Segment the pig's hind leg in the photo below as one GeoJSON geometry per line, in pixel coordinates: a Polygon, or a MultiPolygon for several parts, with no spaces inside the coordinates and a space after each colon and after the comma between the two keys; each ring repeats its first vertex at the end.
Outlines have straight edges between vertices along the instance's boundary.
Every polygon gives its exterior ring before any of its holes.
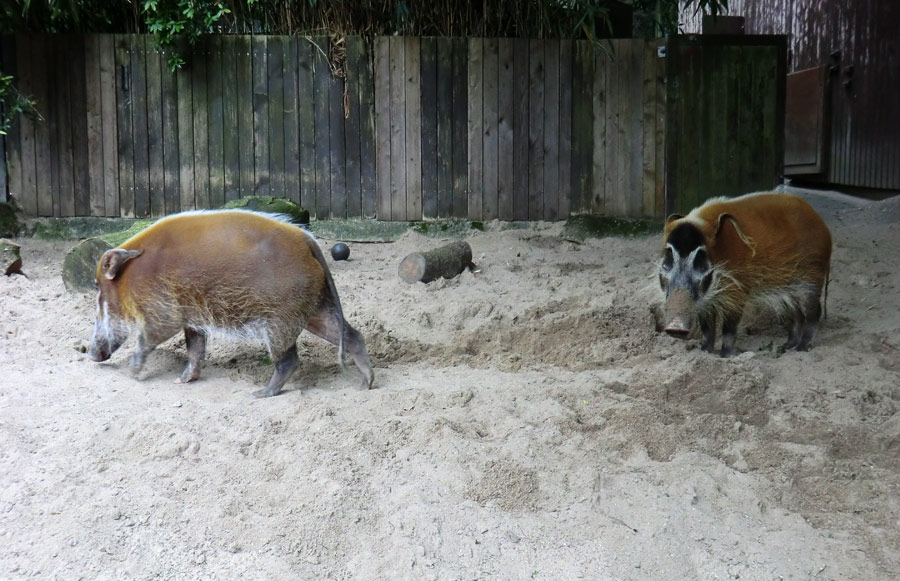
{"type": "Polygon", "coordinates": [[[187,366],[181,375],[175,381],[175,383],[186,383],[194,381],[199,378],[201,370],[201,363],[205,356],[206,344],[206,335],[203,331],[195,329],[186,326],[184,330],[188,360],[187,366]]]}

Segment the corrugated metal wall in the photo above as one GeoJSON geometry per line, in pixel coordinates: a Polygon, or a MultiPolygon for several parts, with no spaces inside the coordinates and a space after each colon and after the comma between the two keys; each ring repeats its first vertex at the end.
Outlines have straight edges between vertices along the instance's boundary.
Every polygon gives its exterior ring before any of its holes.
{"type": "MultiPolygon", "coordinates": [[[[828,156],[826,170],[818,179],[834,184],[868,188],[900,189],[900,32],[900,1],[890,0],[730,0],[728,14],[746,17],[746,34],[789,34],[789,73],[823,65],[830,66],[826,94],[830,101],[830,136],[826,149],[828,156]]],[[[687,32],[701,32],[701,20],[686,10],[682,15],[682,27],[687,32]]]]}

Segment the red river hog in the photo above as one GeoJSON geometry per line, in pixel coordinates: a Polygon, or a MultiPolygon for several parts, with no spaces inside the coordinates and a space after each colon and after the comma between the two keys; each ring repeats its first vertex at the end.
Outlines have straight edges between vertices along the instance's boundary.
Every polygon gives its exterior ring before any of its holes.
{"type": "Polygon", "coordinates": [[[265,388],[252,394],[258,398],[277,395],[298,365],[296,340],[304,329],[338,346],[338,359],[342,366],[346,351],[362,373],[365,387],[371,388],[374,376],[363,338],[345,319],[334,282],[318,243],[304,230],[274,217],[242,210],[184,212],[166,217],[102,256],[95,271],[98,288],[97,315],[88,356],[95,361],[105,361],[122,345],[131,329],[139,333],[137,348],[130,360],[131,372],[137,376],[148,354],[157,346],[183,329],[188,356],[187,366],[176,382],[191,382],[199,377],[208,334],[214,329],[263,340],[275,365],[275,371],[265,388]]]}
{"type": "Polygon", "coordinates": [[[737,328],[746,306],[751,302],[763,303],[776,310],[786,321],[789,333],[785,349],[808,350],[817,330],[822,311],[820,297],[827,289],[832,243],[830,231],[822,219],[807,202],[797,196],[775,193],[755,193],[733,198],[712,198],[685,216],[675,215],[669,217],[665,226],[663,255],[659,268],[659,282],[665,295],[664,314],[667,334],[686,339],[698,325],[702,336],[701,349],[713,351],[719,320],[722,326],[721,357],[734,355],[737,328]]]}

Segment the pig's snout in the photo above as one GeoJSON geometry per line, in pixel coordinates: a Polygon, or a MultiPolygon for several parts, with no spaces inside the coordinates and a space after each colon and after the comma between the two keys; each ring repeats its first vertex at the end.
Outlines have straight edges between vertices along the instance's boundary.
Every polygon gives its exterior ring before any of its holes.
{"type": "Polygon", "coordinates": [[[671,336],[681,339],[687,338],[691,330],[682,317],[676,315],[668,324],[665,328],[665,332],[671,336]]]}
{"type": "Polygon", "coordinates": [[[667,300],[665,307],[666,320],[670,322],[663,328],[668,335],[681,339],[686,339],[689,335],[691,331],[693,322],[693,312],[695,305],[690,293],[687,289],[681,288],[673,290],[667,300]]]}
{"type": "Polygon", "coordinates": [[[95,323],[94,331],[87,355],[92,361],[99,362],[108,360],[111,356],[122,344],[127,337],[127,332],[116,327],[113,327],[106,320],[95,323]]]}
{"type": "Polygon", "coordinates": [[[109,359],[112,353],[109,343],[106,341],[98,342],[97,340],[93,340],[90,346],[87,354],[92,361],[99,362],[105,361],[109,359]]]}

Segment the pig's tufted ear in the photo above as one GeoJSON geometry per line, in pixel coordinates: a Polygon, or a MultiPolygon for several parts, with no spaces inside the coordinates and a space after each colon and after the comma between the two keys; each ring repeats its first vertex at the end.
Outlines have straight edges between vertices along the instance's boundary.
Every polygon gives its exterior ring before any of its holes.
{"type": "Polygon", "coordinates": [[[143,252],[139,250],[129,250],[118,248],[106,251],[101,259],[101,271],[107,279],[112,280],[116,278],[125,264],[132,259],[140,255],[143,252]]]}

